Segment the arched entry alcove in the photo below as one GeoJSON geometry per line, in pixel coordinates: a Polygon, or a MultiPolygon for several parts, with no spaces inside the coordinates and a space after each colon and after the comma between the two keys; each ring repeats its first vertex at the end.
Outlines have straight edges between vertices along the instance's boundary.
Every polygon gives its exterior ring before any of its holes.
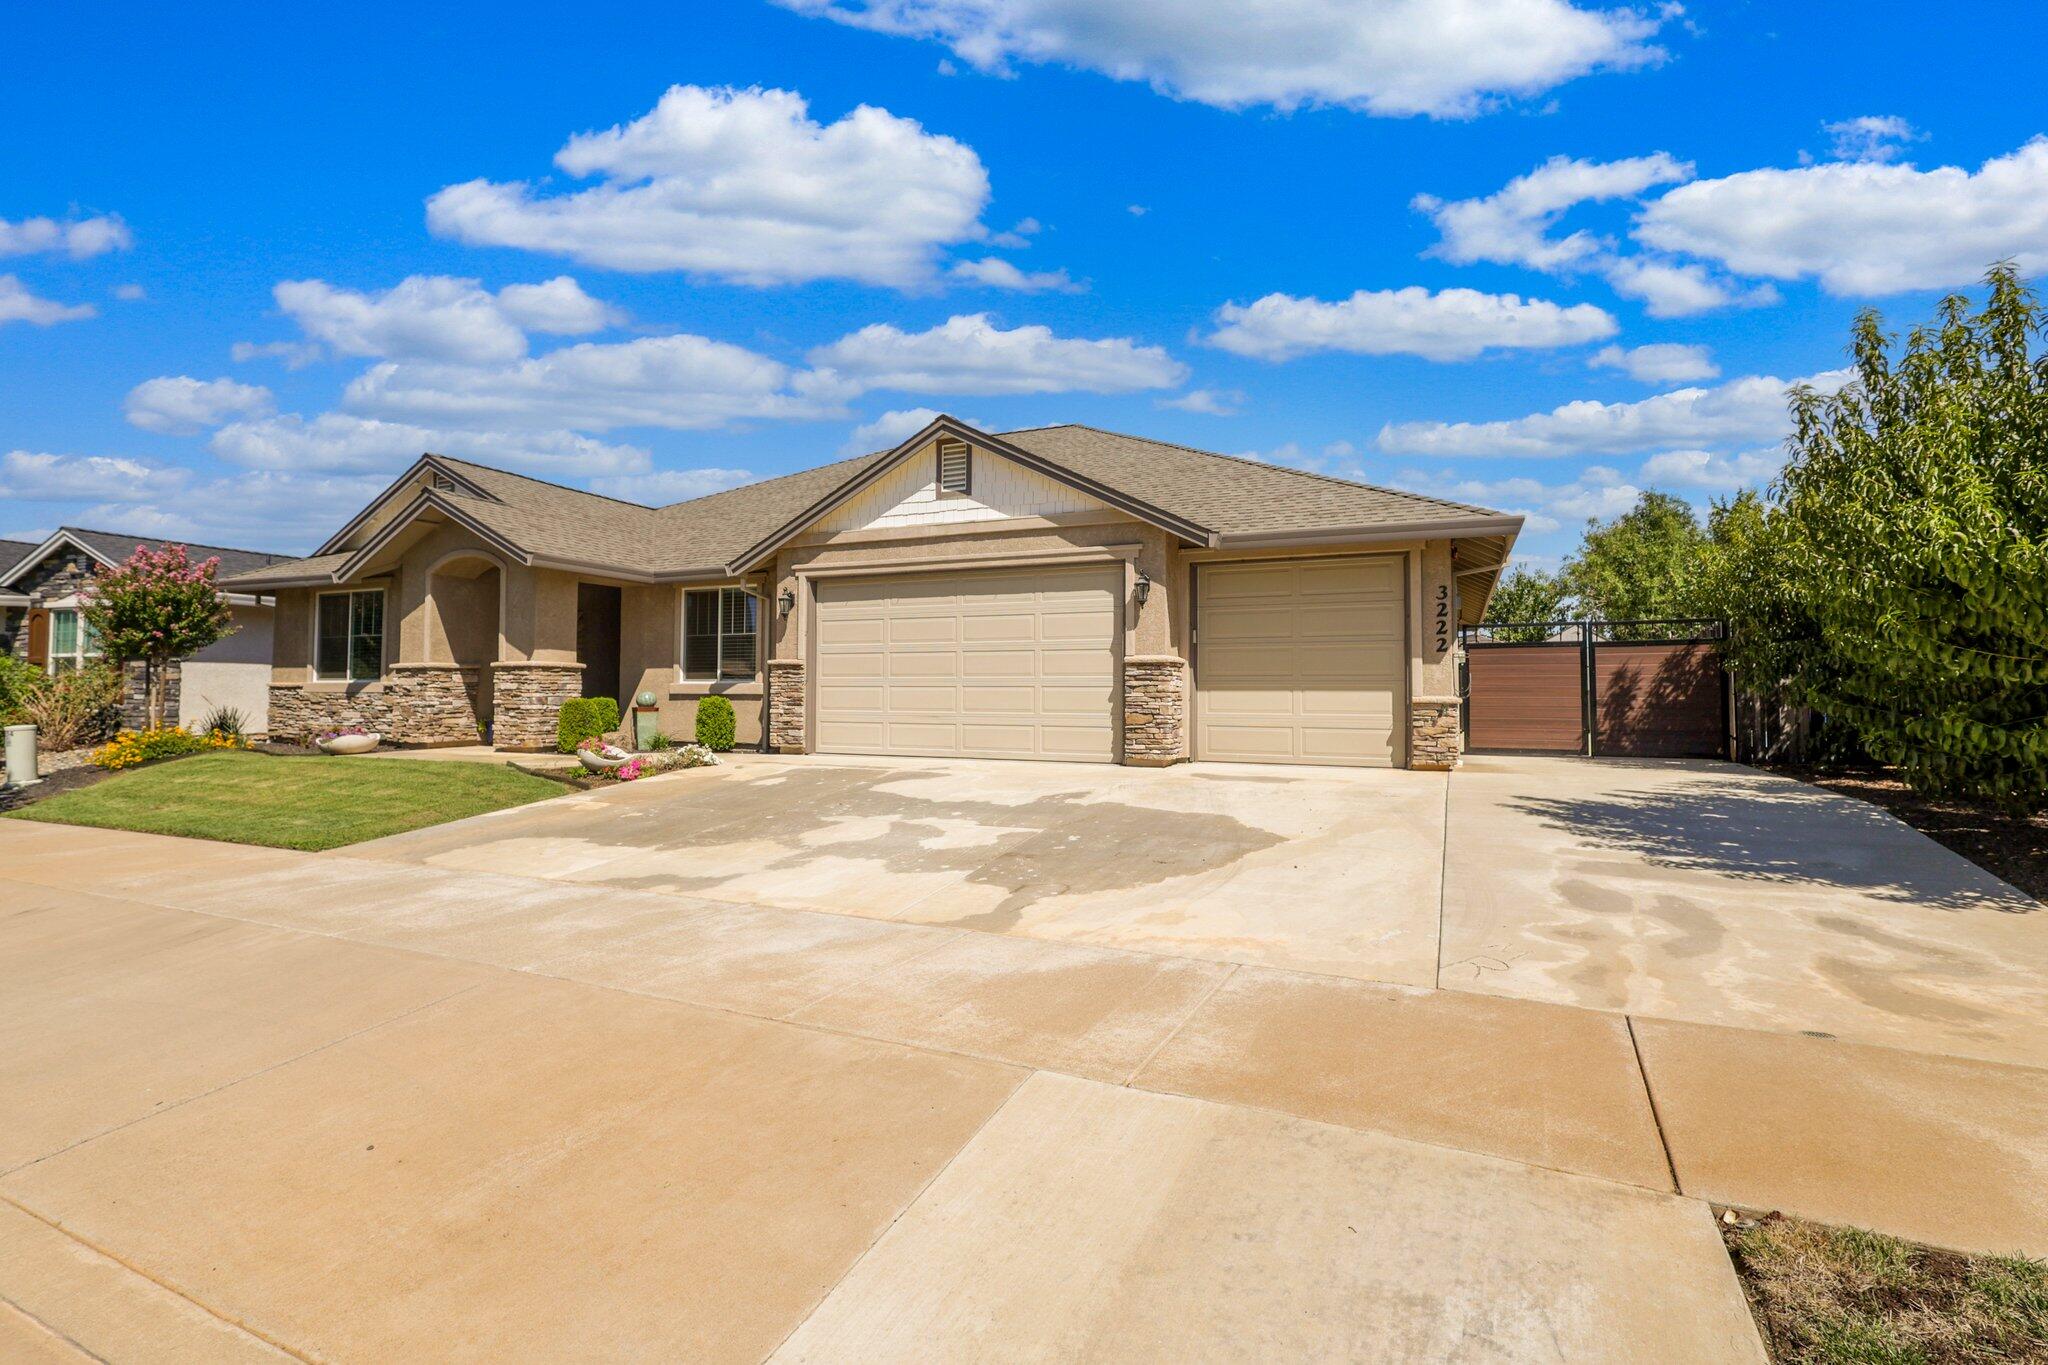
{"type": "Polygon", "coordinates": [[[427,576],[426,650],[428,663],[455,666],[459,671],[477,724],[487,730],[492,722],[492,665],[501,658],[504,571],[495,559],[479,552],[459,551],[436,561],[427,576]]]}

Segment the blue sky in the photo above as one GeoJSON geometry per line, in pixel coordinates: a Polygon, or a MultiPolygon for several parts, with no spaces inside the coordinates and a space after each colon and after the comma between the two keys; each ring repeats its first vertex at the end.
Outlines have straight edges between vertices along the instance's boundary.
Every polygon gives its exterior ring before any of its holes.
{"type": "Polygon", "coordinates": [[[889,444],[936,409],[999,429],[1074,420],[1525,512],[1524,556],[1549,563],[1646,486],[1704,501],[1775,470],[1785,382],[1834,371],[1855,311],[1874,304],[1902,324],[2006,255],[2039,272],[2048,247],[2048,104],[2037,72],[2048,12],[2033,4],[1970,7],[1698,4],[1629,11],[1561,0],[1333,5],[1323,0],[740,0],[586,9],[352,6],[346,28],[273,6],[39,7],[13,24],[18,60],[0,92],[0,537],[30,538],[67,523],[287,551],[316,543],[424,446],[655,503],[889,444]]]}

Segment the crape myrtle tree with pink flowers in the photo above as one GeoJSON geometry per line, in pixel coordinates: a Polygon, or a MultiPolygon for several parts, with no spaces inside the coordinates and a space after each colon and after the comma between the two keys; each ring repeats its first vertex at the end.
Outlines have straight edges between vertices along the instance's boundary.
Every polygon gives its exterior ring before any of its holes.
{"type": "Polygon", "coordinates": [[[149,730],[163,728],[169,664],[213,644],[232,632],[230,609],[216,584],[218,558],[192,563],[184,545],[170,544],[158,550],[139,545],[127,561],[114,568],[103,568],[81,598],[81,611],[97,638],[103,657],[120,662],[143,661],[147,666],[146,714],[149,730]]]}

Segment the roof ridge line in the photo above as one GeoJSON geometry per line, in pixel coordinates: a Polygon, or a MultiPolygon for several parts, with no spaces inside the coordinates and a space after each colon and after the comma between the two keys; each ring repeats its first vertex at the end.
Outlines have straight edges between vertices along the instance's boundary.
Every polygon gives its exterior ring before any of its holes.
{"type": "MultiPolygon", "coordinates": [[[[223,550],[240,554],[267,555],[277,559],[288,559],[296,557],[275,552],[214,544],[172,536],[154,536],[145,535],[134,537],[138,544],[181,545],[189,549],[223,550]]],[[[67,524],[58,526],[55,531],[127,539],[131,532],[109,531],[94,528],[67,524]]],[[[14,543],[28,543],[33,547],[43,541],[14,543]]]]}
{"type": "Polygon", "coordinates": [[[1249,466],[1320,481],[1348,488],[1355,488],[1451,506],[1478,513],[1494,514],[1496,510],[1399,488],[1343,478],[1254,458],[1223,453],[1081,423],[1057,423],[1042,427],[1019,429],[1023,431],[1043,430],[1070,427],[1128,440],[1133,440],[1234,462],[1249,466]]]}
{"type": "Polygon", "coordinates": [[[644,511],[654,511],[660,508],[545,479],[512,470],[433,452],[427,452],[427,457],[469,467],[563,491],[572,492],[644,511]]]}

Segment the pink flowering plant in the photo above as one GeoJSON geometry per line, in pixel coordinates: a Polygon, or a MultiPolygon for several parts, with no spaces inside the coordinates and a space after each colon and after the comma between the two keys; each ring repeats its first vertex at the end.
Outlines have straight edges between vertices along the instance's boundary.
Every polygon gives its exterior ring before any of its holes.
{"type": "Polygon", "coordinates": [[[156,550],[139,544],[126,562],[112,568],[103,568],[81,596],[81,610],[105,658],[121,662],[141,660],[148,665],[147,724],[152,731],[163,728],[168,664],[215,643],[232,631],[230,610],[216,583],[218,558],[192,562],[184,545],[172,544],[156,550]]]}

